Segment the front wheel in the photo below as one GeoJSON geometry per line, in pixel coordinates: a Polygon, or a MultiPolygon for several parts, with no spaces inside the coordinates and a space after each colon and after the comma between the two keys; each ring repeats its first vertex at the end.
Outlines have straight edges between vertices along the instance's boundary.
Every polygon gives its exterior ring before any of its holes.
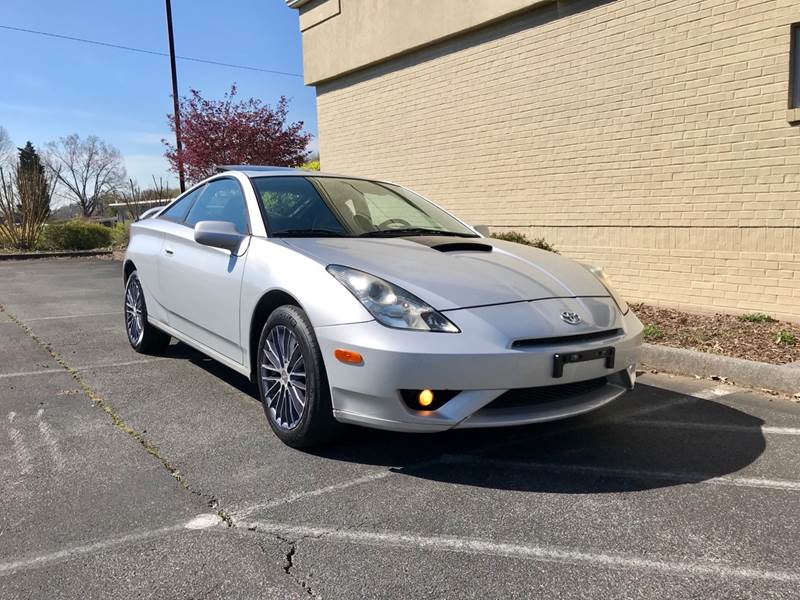
{"type": "Polygon", "coordinates": [[[125,300],[125,322],[128,339],[133,349],[138,352],[148,354],[162,351],[169,345],[171,337],[149,323],[147,319],[147,310],[143,290],[136,271],[132,271],[126,283],[125,300]]]}
{"type": "Polygon", "coordinates": [[[300,448],[320,444],[333,438],[339,427],[333,416],[330,393],[320,350],[310,322],[304,312],[296,306],[286,305],[278,308],[271,314],[262,330],[259,343],[257,364],[260,396],[270,426],[279,439],[291,447],[300,448]]]}

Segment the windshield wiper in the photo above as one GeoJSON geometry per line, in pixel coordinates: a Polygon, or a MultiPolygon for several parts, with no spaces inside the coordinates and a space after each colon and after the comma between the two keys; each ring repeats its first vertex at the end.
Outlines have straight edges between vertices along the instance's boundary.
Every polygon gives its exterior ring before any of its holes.
{"type": "Polygon", "coordinates": [[[371,231],[360,234],[359,237],[395,237],[410,236],[433,235],[443,236],[464,237],[474,238],[478,236],[467,233],[462,233],[428,228],[411,227],[407,228],[403,228],[379,230],[371,231]]]}
{"type": "Polygon", "coordinates": [[[305,229],[291,229],[271,232],[271,237],[351,237],[347,233],[330,229],[320,228],[309,228],[305,229]]]}

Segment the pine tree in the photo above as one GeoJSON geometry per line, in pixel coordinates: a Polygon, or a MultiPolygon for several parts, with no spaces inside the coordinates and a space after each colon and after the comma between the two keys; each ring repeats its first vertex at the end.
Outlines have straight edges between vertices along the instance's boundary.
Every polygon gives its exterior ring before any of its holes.
{"type": "Polygon", "coordinates": [[[39,155],[29,140],[23,148],[18,148],[19,153],[18,170],[18,177],[26,179],[30,184],[25,186],[31,197],[20,200],[29,202],[36,207],[36,212],[43,215],[46,219],[50,212],[50,191],[47,179],[45,175],[45,168],[39,155]]]}

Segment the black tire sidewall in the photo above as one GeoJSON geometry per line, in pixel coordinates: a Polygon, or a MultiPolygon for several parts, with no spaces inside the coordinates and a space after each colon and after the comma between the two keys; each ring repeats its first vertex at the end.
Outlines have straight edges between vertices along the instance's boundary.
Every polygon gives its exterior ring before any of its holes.
{"type": "Polygon", "coordinates": [[[302,310],[295,306],[285,305],[274,310],[263,327],[259,342],[257,358],[255,363],[257,383],[262,404],[271,429],[281,441],[292,447],[305,447],[322,441],[330,435],[334,423],[328,385],[320,350],[310,322],[302,310]],[[306,371],[306,404],[299,423],[292,429],[281,428],[275,421],[271,413],[261,375],[262,356],[269,332],[278,325],[286,326],[295,336],[302,352],[306,371]]]}

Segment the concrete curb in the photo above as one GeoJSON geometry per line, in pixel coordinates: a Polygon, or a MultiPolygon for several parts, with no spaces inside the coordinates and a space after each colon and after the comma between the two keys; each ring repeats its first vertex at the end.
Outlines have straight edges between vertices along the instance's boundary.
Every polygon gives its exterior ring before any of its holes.
{"type": "Polygon", "coordinates": [[[33,253],[0,253],[0,261],[7,260],[22,260],[46,258],[71,257],[86,257],[112,255],[112,249],[97,249],[95,250],[73,251],[31,252],[33,253]]]}
{"type": "Polygon", "coordinates": [[[717,376],[726,378],[729,382],[756,388],[763,388],[789,394],[800,393],[800,367],[781,365],[774,365],[691,350],[648,344],[643,344],[640,356],[641,362],[650,367],[667,372],[686,375],[717,376]]]}

